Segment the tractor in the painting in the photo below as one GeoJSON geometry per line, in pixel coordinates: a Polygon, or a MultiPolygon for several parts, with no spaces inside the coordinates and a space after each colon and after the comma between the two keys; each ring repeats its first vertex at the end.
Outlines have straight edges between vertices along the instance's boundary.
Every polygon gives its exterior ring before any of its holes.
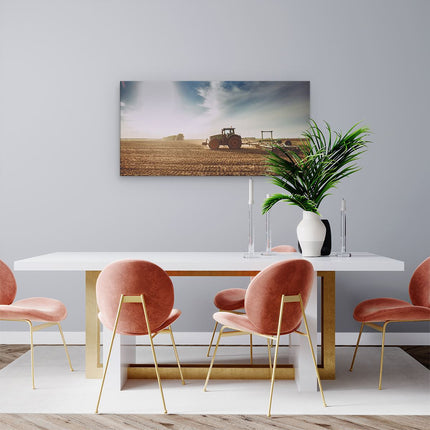
{"type": "Polygon", "coordinates": [[[235,128],[229,127],[231,128],[224,128],[221,130],[221,134],[210,136],[208,146],[211,149],[218,149],[220,145],[227,145],[231,149],[240,149],[242,144],[242,140],[241,136],[235,133],[235,128]]]}

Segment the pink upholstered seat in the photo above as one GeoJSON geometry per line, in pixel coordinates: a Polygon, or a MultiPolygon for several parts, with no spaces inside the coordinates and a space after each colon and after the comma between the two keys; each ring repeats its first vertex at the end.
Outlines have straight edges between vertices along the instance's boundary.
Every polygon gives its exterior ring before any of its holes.
{"type": "MultiPolygon", "coordinates": [[[[268,334],[258,328],[251,322],[246,314],[233,314],[229,312],[215,312],[213,316],[215,321],[224,326],[237,329],[239,330],[258,335],[264,335],[268,334]]],[[[301,320],[294,329],[286,331],[281,331],[281,335],[287,334],[291,333],[296,330],[300,327],[301,320]]],[[[277,332],[269,334],[273,335],[277,332]]]]}
{"type": "MultiPolygon", "coordinates": [[[[243,309],[244,305],[244,301],[245,297],[246,289],[238,288],[231,288],[222,290],[215,295],[214,300],[214,304],[218,309],[227,311],[243,309]]],[[[280,245],[272,248],[272,252],[284,252],[288,253],[293,252],[298,252],[295,248],[289,245],[280,245]]]]}
{"type": "Polygon", "coordinates": [[[244,308],[244,301],[245,297],[246,289],[238,288],[229,288],[231,289],[226,289],[219,292],[215,295],[214,300],[214,305],[219,309],[226,310],[224,311],[231,310],[236,310],[244,308]]]}
{"type": "Polygon", "coordinates": [[[236,327],[241,330],[244,331],[255,334],[260,334],[258,330],[245,314],[235,314],[227,312],[217,312],[213,314],[213,319],[222,325],[226,326],[231,328],[236,327]]]}
{"type": "Polygon", "coordinates": [[[172,330],[170,326],[181,314],[179,310],[173,309],[174,299],[174,293],[172,281],[165,271],[155,264],[148,261],[136,260],[125,260],[115,262],[107,266],[100,274],[97,280],[96,287],[97,303],[100,311],[99,318],[103,325],[113,331],[112,338],[107,358],[98,400],[96,408],[97,413],[111,354],[112,345],[116,334],[131,335],[148,335],[154,360],[154,364],[163,404],[164,411],[167,412],[159,374],[155,351],[152,339],[159,333],[165,331],[169,332],[172,342],[182,383],[184,382],[172,330]]]}
{"type": "MultiPolygon", "coordinates": [[[[150,328],[152,333],[157,333],[162,330],[168,327],[181,315],[181,311],[177,309],[172,309],[172,310],[166,320],[159,326],[154,329],[150,328]]],[[[136,336],[137,335],[148,334],[147,332],[143,333],[140,331],[130,331],[124,328],[122,328],[121,334],[128,335],[136,336]]],[[[103,325],[109,328],[111,322],[105,321],[103,315],[99,312],[98,316],[103,325]]],[[[110,328],[112,331],[112,326],[110,328]]]]}
{"type": "Polygon", "coordinates": [[[31,336],[31,362],[32,384],[34,389],[34,370],[33,337],[33,332],[37,327],[33,327],[33,322],[41,322],[45,325],[57,325],[59,329],[71,370],[73,370],[62,330],[60,323],[67,317],[67,311],[65,305],[58,300],[44,297],[35,297],[23,299],[13,302],[15,298],[17,290],[16,280],[11,270],[4,262],[0,260],[0,320],[17,321],[24,321],[29,325],[31,336]]]}
{"type": "Polygon", "coordinates": [[[279,245],[271,248],[272,252],[290,252],[292,253],[297,252],[296,248],[292,247],[294,246],[286,245],[279,245]]]}
{"type": "Polygon", "coordinates": [[[168,327],[181,315],[181,311],[177,309],[172,309],[172,310],[167,318],[160,326],[157,327],[152,331],[157,333],[162,330],[163,330],[167,327],[168,327]]]}
{"type": "Polygon", "coordinates": [[[67,315],[67,311],[65,305],[61,302],[59,300],[41,297],[34,297],[16,301],[12,304],[8,305],[0,305],[0,319],[17,320],[28,320],[41,322],[54,322],[63,321],[67,315]]]}
{"type": "Polygon", "coordinates": [[[244,304],[245,314],[237,314],[226,312],[216,312],[213,316],[216,322],[222,325],[204,387],[204,391],[208,383],[220,340],[223,335],[229,336],[233,333],[224,332],[225,328],[234,330],[234,334],[250,334],[259,335],[267,338],[269,352],[270,348],[269,340],[276,340],[276,347],[272,373],[272,380],[268,415],[270,415],[271,403],[280,336],[296,331],[301,324],[303,318],[305,322],[305,328],[309,343],[324,405],[325,403],[315,357],[312,346],[305,317],[304,310],[309,299],[313,284],[314,272],[312,264],[306,260],[300,259],[295,259],[277,262],[262,271],[252,279],[246,291],[244,304]]]}
{"type": "Polygon", "coordinates": [[[364,325],[381,330],[383,334],[382,339],[379,385],[379,389],[381,389],[382,379],[383,359],[385,335],[385,331],[388,324],[393,322],[420,321],[426,321],[430,320],[430,256],[417,267],[412,276],[409,285],[409,294],[411,303],[399,299],[391,298],[378,298],[366,300],[357,305],[354,311],[353,316],[356,321],[361,322],[361,326],[350,369],[352,371],[356,355],[364,325]],[[379,327],[373,323],[384,323],[379,327]]]}
{"type": "MultiPolygon", "coordinates": [[[[241,329],[233,322],[246,326],[253,327],[252,331],[258,334],[272,335],[277,334],[279,318],[279,307],[282,295],[287,296],[301,294],[304,306],[306,306],[312,286],[313,276],[313,267],[307,260],[295,260],[283,261],[273,264],[254,277],[246,290],[245,301],[245,315],[227,315],[223,312],[214,313],[214,319],[221,324],[228,321],[236,328],[241,329]]],[[[280,334],[285,334],[293,332],[300,325],[302,317],[299,303],[290,303],[285,306],[280,334]]]]}
{"type": "Polygon", "coordinates": [[[353,314],[354,319],[360,322],[384,322],[389,320],[398,321],[425,320],[430,318],[430,307],[416,306],[402,300],[391,298],[377,298],[363,301],[358,305],[356,307],[353,314]]]}
{"type": "Polygon", "coordinates": [[[430,257],[429,257],[419,265],[412,275],[409,285],[409,293],[412,304],[405,301],[393,298],[379,298],[366,300],[357,305],[353,314],[354,319],[362,323],[371,322],[402,321],[414,321],[430,319],[430,257]]]}
{"type": "MultiPolygon", "coordinates": [[[[216,312],[213,317],[216,321],[222,325],[232,328],[258,335],[263,335],[267,334],[258,329],[255,325],[251,322],[246,314],[236,314],[225,312],[216,312]]],[[[292,330],[279,333],[282,335],[288,334],[296,330],[300,325],[300,321],[297,326],[292,330]]],[[[269,334],[275,334],[274,332],[269,334]]]]}
{"type": "MultiPolygon", "coordinates": [[[[240,288],[230,288],[219,291],[214,298],[214,305],[221,311],[236,311],[240,310],[244,308],[244,304],[246,289],[240,288]]],[[[272,252],[284,252],[288,253],[293,252],[298,252],[295,248],[289,245],[279,245],[272,248],[272,252]]],[[[208,357],[210,352],[218,323],[216,322],[208,348],[207,355],[208,357]]],[[[251,346],[251,363],[252,361],[252,344],[251,346]]],[[[252,342],[252,337],[250,338],[251,342],[252,342]]]]}

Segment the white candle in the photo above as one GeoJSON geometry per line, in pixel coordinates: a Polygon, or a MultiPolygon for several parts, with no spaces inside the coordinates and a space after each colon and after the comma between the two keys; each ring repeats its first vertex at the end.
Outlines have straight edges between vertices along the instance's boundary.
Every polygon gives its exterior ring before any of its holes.
{"type": "Polygon", "coordinates": [[[249,205],[253,204],[253,182],[252,178],[249,178],[249,205]]]}
{"type": "Polygon", "coordinates": [[[345,199],[342,199],[341,204],[341,211],[346,211],[346,203],[345,199]]]}
{"type": "Polygon", "coordinates": [[[266,194],[266,199],[270,197],[270,194],[266,194]]]}

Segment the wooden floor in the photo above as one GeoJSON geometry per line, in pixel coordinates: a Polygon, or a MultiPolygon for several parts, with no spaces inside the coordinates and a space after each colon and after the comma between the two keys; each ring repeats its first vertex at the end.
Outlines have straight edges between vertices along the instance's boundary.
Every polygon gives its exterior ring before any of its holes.
{"type": "Polygon", "coordinates": [[[73,429],[97,430],[102,429],[111,429],[120,430],[124,429],[183,430],[200,430],[209,429],[232,430],[258,430],[271,429],[318,430],[326,429],[339,430],[404,430],[408,429],[425,430],[429,428],[429,417],[409,416],[287,416],[269,418],[260,416],[222,415],[103,415],[56,415],[34,414],[0,414],[0,426],[2,430],[11,429],[23,430],[44,429],[54,430],[73,429]]]}
{"type": "MultiPolygon", "coordinates": [[[[72,429],[83,430],[116,429],[189,430],[218,429],[235,430],[287,429],[298,430],[320,430],[324,429],[337,430],[356,430],[360,429],[371,430],[426,430],[430,428],[430,416],[320,416],[316,415],[306,416],[275,416],[271,418],[254,415],[182,415],[126,415],[40,414],[0,414],[0,430],[7,430],[11,429],[28,430],[38,429],[55,430],[72,429]]],[[[29,349],[27,345],[0,345],[0,369],[13,361],[29,349]]],[[[430,364],[430,347],[416,346],[401,347],[408,353],[428,368],[430,364]]]]}

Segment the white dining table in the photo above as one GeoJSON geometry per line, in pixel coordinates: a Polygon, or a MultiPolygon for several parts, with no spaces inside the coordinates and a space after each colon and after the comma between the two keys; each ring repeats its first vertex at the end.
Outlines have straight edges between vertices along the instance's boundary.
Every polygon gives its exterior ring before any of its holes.
{"type": "MultiPolygon", "coordinates": [[[[85,323],[86,341],[86,378],[101,378],[103,366],[100,360],[100,324],[97,316],[98,312],[96,300],[96,283],[98,275],[108,264],[119,260],[130,259],[151,261],[165,270],[169,276],[254,276],[273,263],[284,260],[303,258],[300,253],[277,253],[267,256],[257,254],[255,258],[244,258],[244,252],[177,252],[57,252],[14,261],[15,271],[78,271],[86,273],[86,319],[85,323]]],[[[315,349],[317,337],[317,318],[321,318],[321,355],[319,370],[322,379],[335,379],[335,272],[346,272],[404,271],[404,262],[386,257],[364,252],[354,252],[351,257],[324,256],[305,259],[312,263],[315,271],[314,283],[306,311],[311,338],[315,349]],[[321,310],[317,310],[317,277],[321,277],[321,310]]],[[[295,379],[300,391],[313,391],[317,389],[316,379],[311,356],[304,336],[295,336],[292,342],[294,353],[293,365],[278,366],[277,379],[295,379]]],[[[223,379],[267,379],[270,373],[268,368],[251,364],[247,366],[224,365],[214,368],[211,377],[223,379]]],[[[121,354],[122,348],[118,347],[116,360],[119,385],[121,386],[126,378],[147,377],[154,371],[147,366],[140,367],[126,362],[130,354],[121,354]]],[[[208,365],[183,365],[185,378],[203,379],[206,375],[208,365]]],[[[170,366],[161,367],[160,372],[162,377],[175,378],[177,370],[170,366]]],[[[133,341],[123,339],[118,345],[133,345],[133,341]]],[[[207,297],[208,301],[212,301],[213,297],[207,297]]]]}

